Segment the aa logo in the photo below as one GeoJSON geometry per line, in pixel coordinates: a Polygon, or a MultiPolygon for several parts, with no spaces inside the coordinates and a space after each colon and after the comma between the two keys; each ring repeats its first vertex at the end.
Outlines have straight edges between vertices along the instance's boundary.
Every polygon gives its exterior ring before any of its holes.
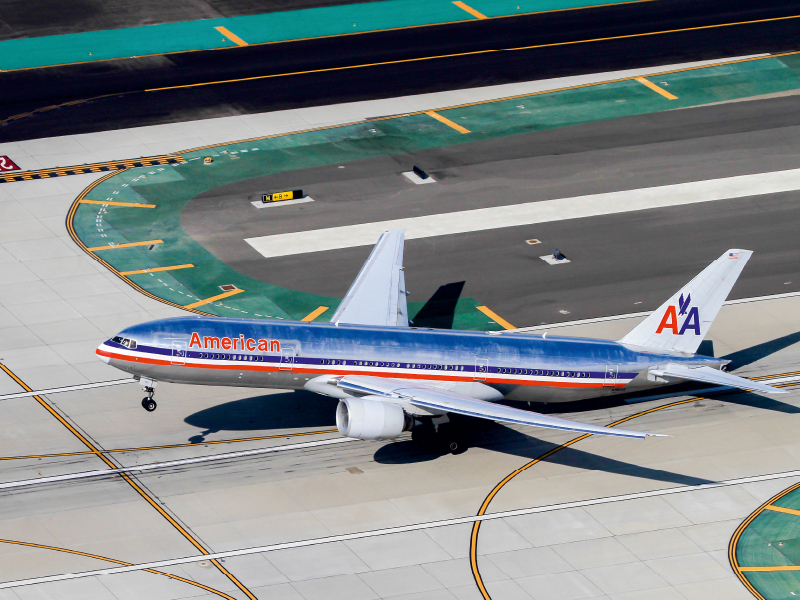
{"type": "Polygon", "coordinates": [[[690,307],[691,301],[691,295],[687,294],[686,298],[681,294],[677,308],[673,305],[669,305],[656,331],[657,334],[661,334],[665,329],[670,331],[676,335],[682,335],[688,330],[693,331],[695,335],[700,335],[699,314],[697,307],[690,307]],[[685,317],[679,329],[678,324],[678,316],[685,317]]]}

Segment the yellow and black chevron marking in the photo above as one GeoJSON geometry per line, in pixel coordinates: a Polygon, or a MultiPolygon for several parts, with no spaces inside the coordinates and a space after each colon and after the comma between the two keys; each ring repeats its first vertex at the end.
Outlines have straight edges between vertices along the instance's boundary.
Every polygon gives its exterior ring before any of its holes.
{"type": "Polygon", "coordinates": [[[173,164],[185,162],[181,154],[170,154],[143,158],[94,163],[76,166],[26,171],[21,171],[13,173],[0,174],[0,183],[24,181],[90,173],[125,170],[129,168],[142,167],[147,167],[164,164],[173,164]]]}

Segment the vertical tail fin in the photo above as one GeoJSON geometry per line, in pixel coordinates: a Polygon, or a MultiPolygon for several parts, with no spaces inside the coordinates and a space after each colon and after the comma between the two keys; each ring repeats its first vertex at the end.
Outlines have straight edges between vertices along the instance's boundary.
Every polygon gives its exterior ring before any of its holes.
{"type": "Polygon", "coordinates": [[[752,256],[752,251],[731,248],[711,264],[628,334],[619,341],[624,344],[658,350],[688,353],[695,353],[748,260],[752,256]]]}

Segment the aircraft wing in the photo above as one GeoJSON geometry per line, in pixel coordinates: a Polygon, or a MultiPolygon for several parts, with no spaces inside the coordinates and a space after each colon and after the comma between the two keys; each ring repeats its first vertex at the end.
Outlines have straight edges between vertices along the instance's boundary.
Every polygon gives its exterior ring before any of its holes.
{"type": "Polygon", "coordinates": [[[333,323],[388,326],[408,326],[408,319],[405,284],[403,268],[404,230],[391,230],[382,234],[367,260],[338,308],[331,319],[333,323]]]}
{"type": "Polygon", "coordinates": [[[788,393],[786,390],[782,390],[759,382],[753,381],[716,369],[706,366],[695,368],[688,367],[673,363],[669,363],[663,368],[651,370],[650,373],[659,377],[670,378],[708,383],[751,391],[756,391],[773,394],[788,393]]]}
{"type": "Polygon", "coordinates": [[[407,403],[434,413],[452,413],[503,422],[585,433],[634,438],[641,438],[663,435],[590,425],[475,399],[468,396],[425,386],[419,383],[365,376],[348,376],[336,378],[336,386],[351,393],[383,397],[387,401],[402,405],[407,403]]]}

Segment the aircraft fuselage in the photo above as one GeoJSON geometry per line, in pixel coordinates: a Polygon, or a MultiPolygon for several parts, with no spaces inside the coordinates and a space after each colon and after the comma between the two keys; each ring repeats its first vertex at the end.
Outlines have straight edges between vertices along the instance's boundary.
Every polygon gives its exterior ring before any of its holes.
{"type": "Polygon", "coordinates": [[[408,380],[423,380],[436,387],[458,390],[489,400],[503,398],[516,401],[565,402],[664,385],[647,379],[647,369],[667,363],[718,367],[726,361],[705,357],[638,351],[613,341],[497,332],[477,332],[370,326],[343,325],[195,317],[185,317],[154,321],[131,327],[100,346],[96,353],[109,364],[143,378],[178,383],[282,389],[309,389],[323,394],[336,389],[323,385],[328,378],[343,375],[362,375],[408,380]]]}

